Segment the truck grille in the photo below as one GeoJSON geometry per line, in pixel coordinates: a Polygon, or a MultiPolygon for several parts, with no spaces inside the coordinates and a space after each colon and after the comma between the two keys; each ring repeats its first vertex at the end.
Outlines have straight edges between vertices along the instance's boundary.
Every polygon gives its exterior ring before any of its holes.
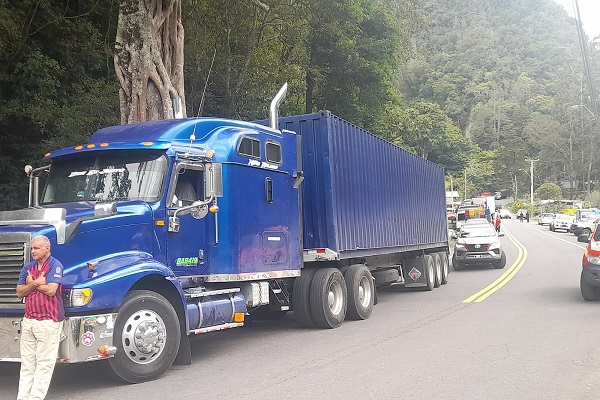
{"type": "Polygon", "coordinates": [[[470,252],[486,252],[491,244],[468,244],[467,246],[467,250],[470,252]]]}
{"type": "Polygon", "coordinates": [[[20,271],[27,260],[26,255],[26,243],[22,242],[15,242],[11,243],[0,243],[0,304],[22,303],[22,300],[16,297],[16,287],[20,271]]]}

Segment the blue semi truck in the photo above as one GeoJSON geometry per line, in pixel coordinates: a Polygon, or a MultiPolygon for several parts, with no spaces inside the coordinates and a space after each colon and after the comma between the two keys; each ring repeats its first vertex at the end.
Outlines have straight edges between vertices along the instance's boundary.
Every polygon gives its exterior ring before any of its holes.
{"type": "Polygon", "coordinates": [[[108,358],[113,371],[124,381],[134,383],[156,379],[174,363],[191,363],[190,336],[243,326],[246,317],[260,314],[279,318],[292,310],[301,327],[336,328],[346,319],[368,319],[376,302],[376,287],[395,284],[430,290],[448,281],[448,243],[443,169],[377,137],[325,111],[314,114],[277,118],[277,107],[283,96],[278,95],[271,107],[270,120],[255,123],[213,118],[174,119],[104,128],[93,134],[88,143],[47,153],[40,168],[25,167],[30,180],[30,208],[0,212],[0,361],[19,361],[19,329],[25,306],[14,294],[21,265],[29,261],[29,242],[34,235],[47,235],[52,242],[52,254],[64,264],[63,294],[67,317],[57,362],[70,364],[108,358]]]}

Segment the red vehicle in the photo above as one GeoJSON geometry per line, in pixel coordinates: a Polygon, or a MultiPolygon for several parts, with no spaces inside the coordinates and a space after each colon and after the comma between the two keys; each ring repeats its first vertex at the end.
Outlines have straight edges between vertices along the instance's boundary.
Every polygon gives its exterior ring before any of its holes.
{"type": "Polygon", "coordinates": [[[591,235],[584,234],[578,235],[578,241],[588,243],[584,252],[582,260],[582,271],[580,281],[580,286],[582,297],[587,301],[593,301],[600,300],[600,229],[597,228],[600,224],[596,223],[593,231],[591,235]]]}

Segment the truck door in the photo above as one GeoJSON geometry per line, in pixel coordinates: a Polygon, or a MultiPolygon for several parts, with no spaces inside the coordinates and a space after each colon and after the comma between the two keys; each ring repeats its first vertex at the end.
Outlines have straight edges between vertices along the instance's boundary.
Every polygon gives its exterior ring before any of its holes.
{"type": "MultiPolygon", "coordinates": [[[[206,245],[206,228],[207,220],[204,215],[191,211],[178,212],[179,228],[177,232],[169,231],[167,242],[167,262],[170,268],[178,275],[198,275],[207,273],[207,267],[205,263],[206,245]]],[[[202,165],[190,165],[185,163],[175,167],[168,192],[167,203],[169,216],[182,207],[188,206],[197,201],[204,200],[204,173],[202,165]]]]}

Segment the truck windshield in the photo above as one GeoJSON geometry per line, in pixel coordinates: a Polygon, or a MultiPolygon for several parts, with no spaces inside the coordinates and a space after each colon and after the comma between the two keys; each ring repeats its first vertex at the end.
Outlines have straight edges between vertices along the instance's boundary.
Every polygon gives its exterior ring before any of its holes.
{"type": "Polygon", "coordinates": [[[149,202],[156,201],[161,195],[168,165],[167,159],[162,152],[146,151],[117,151],[113,152],[99,152],[95,154],[85,153],[59,158],[53,161],[51,167],[41,199],[41,204],[47,204],[86,201],[108,201],[142,200],[149,202]]]}

